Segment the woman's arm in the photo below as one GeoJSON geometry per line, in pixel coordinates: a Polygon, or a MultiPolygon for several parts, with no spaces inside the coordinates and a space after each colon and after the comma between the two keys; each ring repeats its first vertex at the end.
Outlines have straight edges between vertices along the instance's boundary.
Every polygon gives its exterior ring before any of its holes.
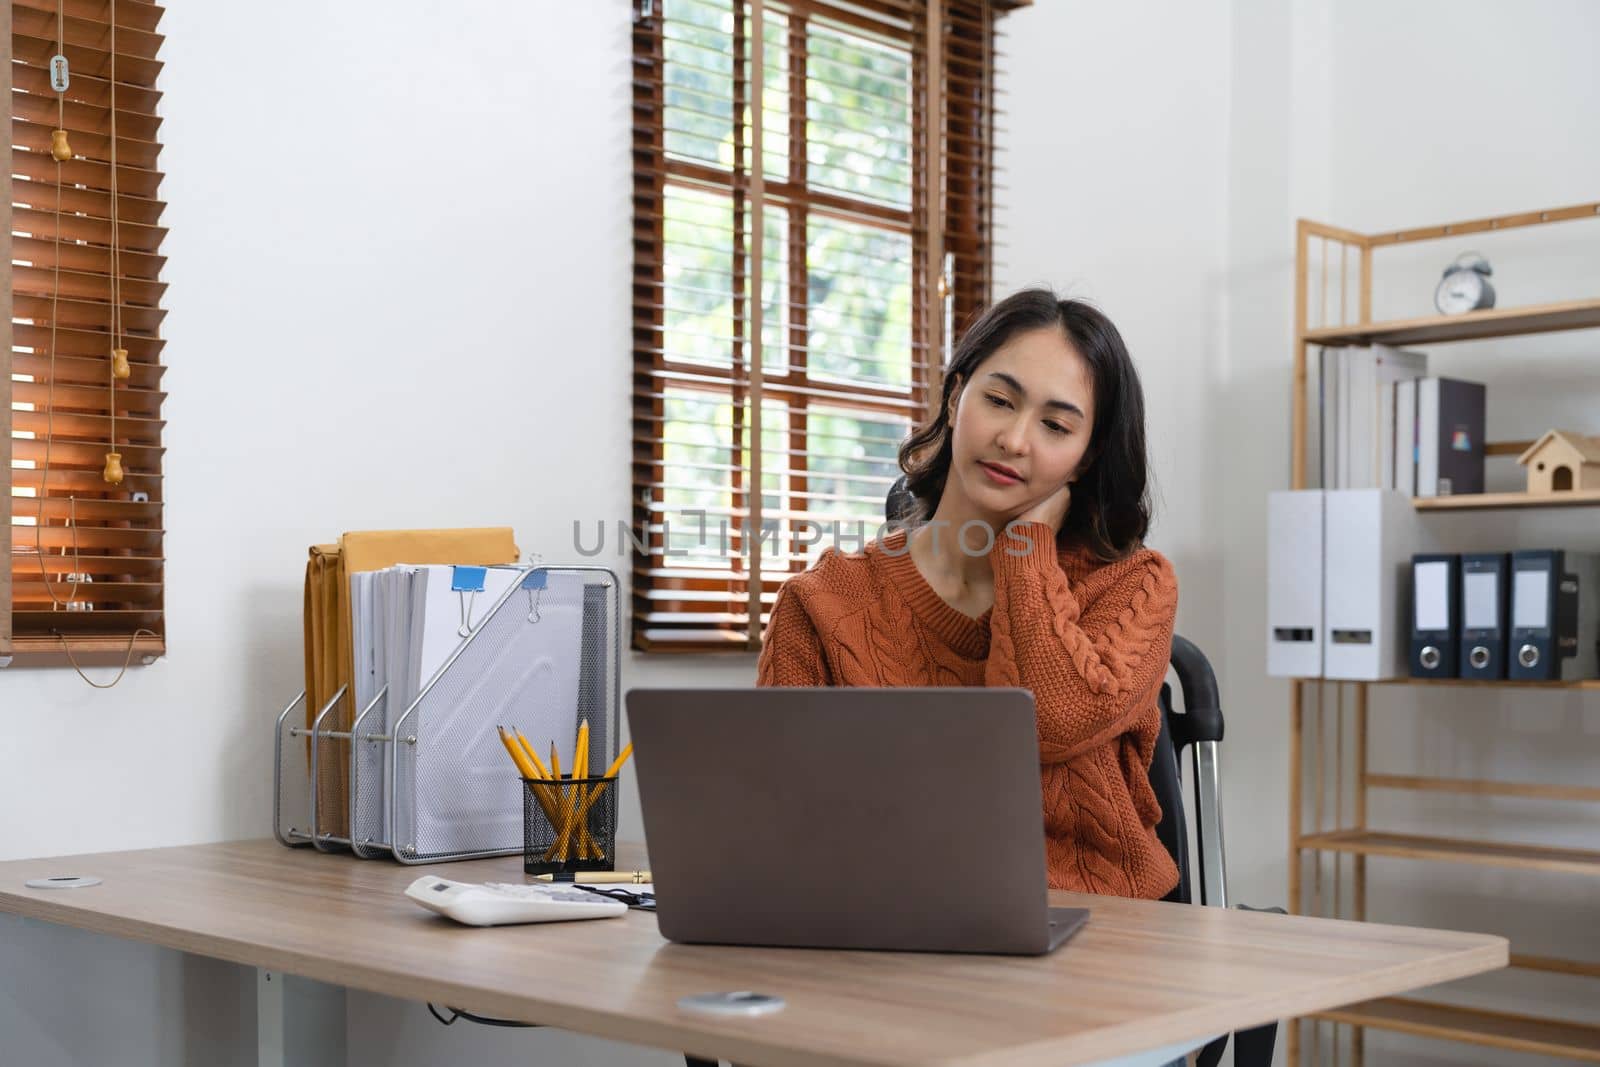
{"type": "Polygon", "coordinates": [[[1035,695],[1042,760],[1047,763],[1066,762],[1132,729],[1147,710],[1167,671],[1177,600],[1177,583],[1169,562],[1151,551],[1112,567],[1125,568],[1091,603],[1079,604],[1056,557],[1054,530],[1045,522],[1026,522],[1013,525],[999,535],[990,556],[994,573],[995,593],[985,685],[1028,687],[1035,695]],[[1017,556],[1026,546],[1011,530],[1032,540],[1032,549],[1017,556]]]}
{"type": "Polygon", "coordinates": [[[758,661],[757,685],[795,687],[831,685],[819,635],[796,595],[787,584],[780,588],[767,627],[758,661]]]}

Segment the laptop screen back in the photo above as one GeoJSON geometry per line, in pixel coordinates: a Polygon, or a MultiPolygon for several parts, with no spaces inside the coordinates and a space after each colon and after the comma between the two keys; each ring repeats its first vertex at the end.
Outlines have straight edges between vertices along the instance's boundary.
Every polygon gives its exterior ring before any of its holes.
{"type": "Polygon", "coordinates": [[[1040,952],[1047,948],[1047,889],[1034,705],[1027,690],[988,688],[765,688],[738,690],[631,690],[626,699],[661,932],[671,940],[738,944],[970,952],[1040,952]]]}

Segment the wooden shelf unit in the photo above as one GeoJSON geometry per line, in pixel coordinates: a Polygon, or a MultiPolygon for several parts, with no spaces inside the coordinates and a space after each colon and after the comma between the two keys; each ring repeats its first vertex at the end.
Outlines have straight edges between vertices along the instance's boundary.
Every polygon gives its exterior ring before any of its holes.
{"type": "MultiPolygon", "coordinates": [[[[1307,691],[1332,680],[1296,679],[1291,682],[1289,874],[1289,910],[1293,913],[1325,912],[1323,859],[1314,859],[1309,895],[1303,864],[1308,857],[1332,856],[1332,912],[1365,921],[1368,857],[1493,866],[1543,874],[1600,876],[1600,851],[1385,832],[1367,825],[1368,790],[1391,789],[1527,798],[1561,802],[1600,803],[1600,788],[1368,773],[1368,687],[1375,685],[1449,685],[1585,692],[1600,689],[1600,680],[1560,683],[1437,681],[1405,678],[1375,682],[1332,682],[1337,696],[1337,745],[1328,743],[1323,718],[1329,711],[1319,689],[1312,727],[1307,691]],[[1345,820],[1345,696],[1353,696],[1351,819],[1345,820]],[[1333,762],[1336,802],[1331,826],[1326,824],[1324,776],[1333,762]],[[1315,784],[1310,802],[1305,789],[1308,755],[1315,784]],[[1349,895],[1341,900],[1345,882],[1341,861],[1349,857],[1349,895]]],[[[1600,202],[1387,233],[1364,234],[1303,219],[1297,223],[1291,488],[1308,487],[1308,370],[1312,345],[1430,344],[1600,328],[1600,298],[1381,322],[1371,320],[1374,251],[1384,247],[1600,216],[1600,202]],[[1330,277],[1337,270],[1338,325],[1329,325],[1330,277]],[[1320,255],[1320,290],[1312,292],[1313,241],[1320,255]],[[1314,302],[1320,304],[1322,324],[1312,329],[1309,316],[1314,302]],[[1356,273],[1353,302],[1348,267],[1353,255],[1356,273]]],[[[1286,1041],[1289,1067],[1301,1064],[1302,1022],[1309,1022],[1316,1041],[1318,1021],[1350,1025],[1349,1062],[1363,1064],[1365,1028],[1373,1028],[1600,1063],[1600,1026],[1390,997],[1290,1022],[1286,1041]]],[[[1555,497],[1510,493],[1415,499],[1417,511],[1432,512],[1600,506],[1600,492],[1583,492],[1555,497]]],[[[1512,966],[1592,980],[1600,978],[1600,962],[1556,959],[1513,953],[1512,966]]],[[[1490,442],[1489,455],[1518,455],[1532,442],[1490,442]]]]}
{"type": "Polygon", "coordinates": [[[1301,836],[1301,849],[1430,861],[1462,863],[1508,868],[1568,872],[1600,877],[1600,851],[1543,846],[1523,845],[1360,830],[1341,830],[1301,836]]]}
{"type": "Polygon", "coordinates": [[[1500,510],[1534,508],[1560,508],[1600,506],[1600,490],[1575,490],[1567,492],[1530,494],[1522,492],[1464,494],[1456,496],[1420,497],[1412,499],[1415,508],[1420,511],[1450,512],[1476,510],[1500,510]]]}
{"type": "Polygon", "coordinates": [[[1464,314],[1346,325],[1308,330],[1305,337],[1308,342],[1316,345],[1428,344],[1594,328],[1600,328],[1600,298],[1532,306],[1488,309],[1464,314]]]}
{"type": "Polygon", "coordinates": [[[1356,1004],[1340,1010],[1319,1014],[1316,1018],[1363,1028],[1376,1028],[1445,1040],[1488,1046],[1506,1050],[1568,1058],[1585,1062],[1600,1063],[1600,1027],[1584,1024],[1433,1003],[1407,998],[1385,998],[1356,1004]]]}
{"type": "MultiPolygon", "coordinates": [[[[1397,685],[1431,687],[1463,687],[1487,689],[1586,690],[1600,690],[1600,679],[1584,679],[1568,681],[1545,681],[1512,679],[1490,680],[1480,680],[1453,678],[1422,678],[1400,677],[1389,679],[1373,680],[1354,684],[1390,686],[1397,685]]],[[[1299,681],[1337,681],[1333,679],[1305,678],[1299,681]]]]}

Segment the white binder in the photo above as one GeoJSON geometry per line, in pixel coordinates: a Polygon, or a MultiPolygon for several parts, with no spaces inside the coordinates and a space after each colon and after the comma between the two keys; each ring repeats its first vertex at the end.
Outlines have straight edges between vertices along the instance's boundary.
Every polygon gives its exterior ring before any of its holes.
{"type": "Polygon", "coordinates": [[[1407,673],[1409,636],[1409,569],[1412,555],[1435,548],[1409,496],[1394,490],[1364,489],[1327,491],[1324,498],[1323,675],[1331,679],[1369,681],[1401,677],[1407,673]]]}
{"type": "Polygon", "coordinates": [[[1270,492],[1268,500],[1268,565],[1267,674],[1279,677],[1317,677],[1322,674],[1323,602],[1323,548],[1324,494],[1323,489],[1270,492]]]}

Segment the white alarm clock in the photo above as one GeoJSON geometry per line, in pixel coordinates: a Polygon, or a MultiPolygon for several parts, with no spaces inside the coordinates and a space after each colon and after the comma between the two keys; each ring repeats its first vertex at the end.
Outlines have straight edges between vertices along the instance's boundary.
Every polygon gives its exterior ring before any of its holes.
{"type": "Polygon", "coordinates": [[[1478,253],[1466,252],[1456,258],[1446,269],[1436,289],[1435,305],[1442,314],[1459,314],[1475,310],[1493,308],[1495,301],[1495,291],[1487,279],[1493,273],[1489,263],[1478,253]]]}

